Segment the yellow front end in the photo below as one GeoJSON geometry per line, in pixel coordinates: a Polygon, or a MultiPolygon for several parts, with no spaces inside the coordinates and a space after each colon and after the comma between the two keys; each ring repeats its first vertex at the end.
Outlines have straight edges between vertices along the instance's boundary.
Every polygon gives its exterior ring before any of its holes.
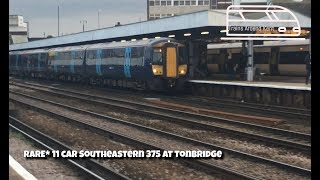
{"type": "Polygon", "coordinates": [[[173,78],[177,77],[177,59],[176,48],[174,47],[169,47],[167,48],[166,59],[166,77],[173,78]]]}

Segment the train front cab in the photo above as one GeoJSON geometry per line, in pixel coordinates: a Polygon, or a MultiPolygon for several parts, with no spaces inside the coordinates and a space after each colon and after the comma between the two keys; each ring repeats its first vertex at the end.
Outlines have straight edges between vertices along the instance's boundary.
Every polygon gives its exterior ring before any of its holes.
{"type": "Polygon", "coordinates": [[[152,54],[152,71],[154,78],[149,84],[150,89],[155,90],[181,90],[183,87],[186,80],[187,66],[186,51],[184,45],[174,42],[166,41],[168,42],[159,43],[155,45],[151,48],[152,54]]]}

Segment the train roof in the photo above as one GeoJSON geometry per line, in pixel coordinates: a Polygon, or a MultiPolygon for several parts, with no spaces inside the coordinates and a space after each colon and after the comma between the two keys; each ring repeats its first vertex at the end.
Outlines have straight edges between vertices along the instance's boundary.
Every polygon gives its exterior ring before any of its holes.
{"type": "Polygon", "coordinates": [[[118,42],[114,42],[102,43],[94,44],[89,46],[88,49],[106,48],[113,48],[128,47],[132,47],[137,46],[135,47],[142,46],[154,46],[158,44],[165,43],[169,41],[173,43],[178,43],[175,39],[171,38],[157,38],[159,39],[154,39],[140,40],[132,41],[118,42]]]}
{"type": "Polygon", "coordinates": [[[14,51],[8,52],[11,54],[22,54],[29,53],[27,54],[38,53],[47,53],[48,52],[48,48],[46,49],[41,49],[27,50],[18,51],[14,51]]]}
{"type": "Polygon", "coordinates": [[[126,47],[130,47],[137,46],[135,47],[142,46],[154,46],[160,44],[165,43],[169,41],[173,43],[177,43],[180,45],[182,45],[172,38],[159,38],[157,39],[153,39],[141,40],[133,41],[119,42],[115,42],[99,43],[88,45],[71,46],[63,47],[50,48],[40,49],[31,50],[13,51],[9,52],[12,53],[17,54],[34,53],[38,53],[52,51],[56,51],[61,52],[65,51],[78,50],[92,49],[105,48],[113,48],[126,47]]]}
{"type": "MultiPolygon", "coordinates": [[[[288,46],[305,45],[309,45],[310,43],[309,39],[305,39],[307,40],[296,40],[278,41],[265,41],[264,40],[263,45],[254,45],[254,47],[265,47],[282,46],[288,46]]],[[[238,42],[236,43],[226,43],[212,44],[208,44],[207,48],[210,49],[225,49],[240,48],[242,47],[242,43],[238,43],[238,42]]]]}
{"type": "Polygon", "coordinates": [[[50,51],[56,51],[61,52],[65,51],[78,50],[84,50],[90,46],[91,45],[81,45],[77,46],[74,46],[60,47],[47,49],[50,51]]]}

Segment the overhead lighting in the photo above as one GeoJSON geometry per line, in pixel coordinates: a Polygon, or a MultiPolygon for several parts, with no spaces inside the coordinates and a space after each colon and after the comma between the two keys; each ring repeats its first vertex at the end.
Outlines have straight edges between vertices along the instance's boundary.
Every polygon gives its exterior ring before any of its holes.
{"type": "Polygon", "coordinates": [[[191,33],[187,33],[185,34],[183,35],[185,36],[191,36],[191,33]]]}
{"type": "Polygon", "coordinates": [[[157,39],[162,38],[158,36],[156,37],[154,38],[157,39]]]}
{"type": "Polygon", "coordinates": [[[148,40],[148,38],[144,38],[141,40],[148,40]]]}
{"type": "Polygon", "coordinates": [[[174,38],[176,36],[174,35],[169,35],[168,37],[174,38]]]}
{"type": "Polygon", "coordinates": [[[226,33],[228,31],[226,30],[221,30],[220,32],[222,33],[226,33]]]}
{"type": "Polygon", "coordinates": [[[136,41],[136,39],[131,39],[131,41],[136,41]]]}
{"type": "Polygon", "coordinates": [[[205,35],[210,33],[206,31],[207,32],[201,32],[202,35],[205,35]]]}
{"type": "Polygon", "coordinates": [[[172,41],[168,40],[169,43],[172,41]]]}
{"type": "Polygon", "coordinates": [[[121,42],[126,42],[126,40],[121,40],[121,42]]]}

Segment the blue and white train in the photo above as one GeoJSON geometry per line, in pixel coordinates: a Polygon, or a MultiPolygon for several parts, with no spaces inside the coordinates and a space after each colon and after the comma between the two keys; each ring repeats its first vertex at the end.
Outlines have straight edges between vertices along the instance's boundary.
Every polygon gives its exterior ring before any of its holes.
{"type": "Polygon", "coordinates": [[[14,75],[28,77],[84,82],[129,88],[157,90],[163,90],[172,88],[177,89],[182,88],[186,79],[187,67],[186,53],[184,45],[171,38],[154,39],[124,42],[118,42],[100,43],[88,45],[48,48],[29,50],[13,51],[9,52],[10,57],[9,62],[9,74],[14,75]]]}

